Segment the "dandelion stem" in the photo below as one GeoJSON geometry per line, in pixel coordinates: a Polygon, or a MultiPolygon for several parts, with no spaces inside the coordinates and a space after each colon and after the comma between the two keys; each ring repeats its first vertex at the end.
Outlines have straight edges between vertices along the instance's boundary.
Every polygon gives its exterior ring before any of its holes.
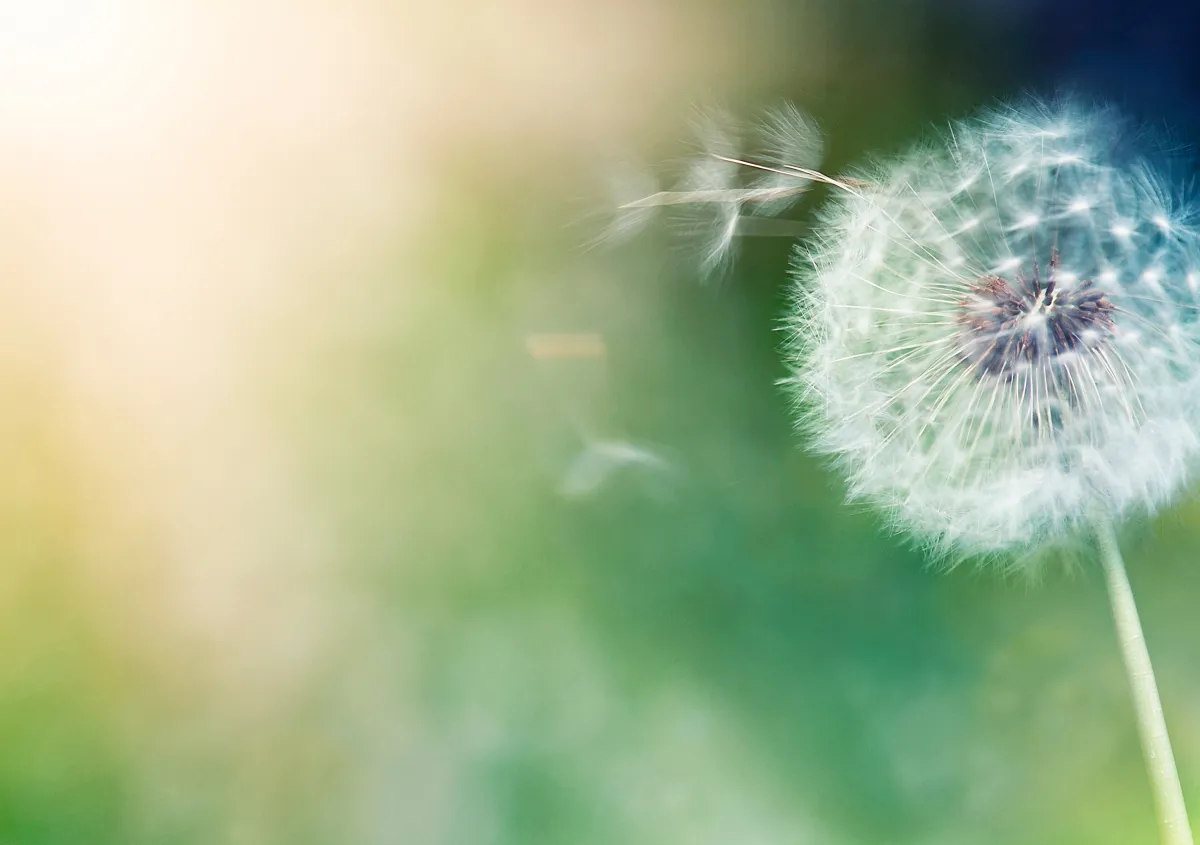
{"type": "Polygon", "coordinates": [[[1164,845],[1194,845],[1183,796],[1155,678],[1133,595],[1117,540],[1110,521],[1106,518],[1096,519],[1095,528],[1115,624],[1133,696],[1139,731],[1147,768],[1153,788],[1164,845]]]}

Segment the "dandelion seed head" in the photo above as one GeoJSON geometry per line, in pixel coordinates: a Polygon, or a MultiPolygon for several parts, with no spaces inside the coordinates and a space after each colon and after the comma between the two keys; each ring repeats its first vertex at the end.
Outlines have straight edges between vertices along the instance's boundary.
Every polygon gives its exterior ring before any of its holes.
{"type": "Polygon", "coordinates": [[[1163,507],[1189,482],[1200,455],[1200,235],[1148,164],[1118,154],[1119,120],[1110,112],[1065,105],[1010,107],[954,124],[937,144],[926,144],[860,175],[853,190],[842,191],[828,204],[818,239],[796,254],[791,356],[796,404],[815,449],[833,457],[847,478],[850,496],[880,505],[899,529],[908,530],[938,552],[971,554],[1027,549],[1073,533],[1102,509],[1114,518],[1163,507]]]}

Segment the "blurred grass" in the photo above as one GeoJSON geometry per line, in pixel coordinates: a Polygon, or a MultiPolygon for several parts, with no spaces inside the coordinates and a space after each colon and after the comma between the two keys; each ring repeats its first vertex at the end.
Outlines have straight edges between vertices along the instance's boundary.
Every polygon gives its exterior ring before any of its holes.
{"type": "MultiPolygon", "coordinates": [[[[788,243],[774,238],[748,243],[729,278],[704,285],[655,230],[617,249],[584,251],[589,230],[578,197],[595,198],[595,151],[570,145],[587,126],[477,125],[457,114],[454,137],[426,160],[438,187],[415,232],[398,226],[346,264],[294,270],[282,302],[257,314],[258,355],[244,363],[253,390],[222,407],[174,447],[215,468],[213,490],[193,536],[218,540],[260,527],[266,538],[243,560],[219,543],[196,553],[197,581],[179,588],[154,485],[127,501],[120,467],[154,446],[123,441],[102,460],[79,445],[80,412],[63,410],[58,368],[33,354],[5,366],[0,541],[0,843],[401,843],[405,845],[887,843],[898,845],[1128,845],[1156,840],[1150,798],[1101,581],[1089,568],[1033,584],[967,568],[942,576],[865,511],[844,506],[838,478],[804,454],[776,385],[788,243]],[[252,414],[288,465],[287,480],[308,504],[276,536],[242,495],[256,478],[219,435],[221,418],[252,414]],[[663,454],[676,469],[665,478],[620,473],[589,497],[565,499],[556,487],[586,436],[629,440],[663,454]],[[524,337],[549,330],[601,332],[609,353],[595,361],[532,361],[524,337]],[[198,591],[207,576],[237,598],[206,628],[179,611],[174,591],[198,591]]],[[[811,109],[831,137],[829,169],[904,144],[928,124],[1025,85],[1019,48],[967,12],[939,13],[930,3],[763,4],[731,15],[714,5],[712,30],[728,18],[747,79],[701,80],[691,93],[751,106],[787,96],[811,109]]],[[[1194,660],[1198,505],[1189,501],[1126,546],[1189,798],[1200,808],[1200,690],[1194,660]]],[[[635,151],[676,151],[688,109],[675,76],[666,94],[650,92],[623,129],[635,151]]]]}

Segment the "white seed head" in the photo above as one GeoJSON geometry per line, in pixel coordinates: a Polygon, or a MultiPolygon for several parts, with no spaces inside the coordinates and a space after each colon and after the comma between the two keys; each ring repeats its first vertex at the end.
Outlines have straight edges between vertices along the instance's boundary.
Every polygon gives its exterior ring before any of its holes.
{"type": "Polygon", "coordinates": [[[942,138],[849,180],[825,211],[819,238],[794,257],[795,305],[790,352],[797,403],[816,450],[833,456],[848,478],[850,495],[879,504],[902,527],[940,553],[983,553],[1034,547],[1067,535],[1101,511],[1115,518],[1167,504],[1189,481],[1200,454],[1200,316],[1196,279],[1200,269],[1200,237],[1168,188],[1145,162],[1118,153],[1119,123],[1114,114],[1066,105],[1027,105],[951,125],[942,138]]]}

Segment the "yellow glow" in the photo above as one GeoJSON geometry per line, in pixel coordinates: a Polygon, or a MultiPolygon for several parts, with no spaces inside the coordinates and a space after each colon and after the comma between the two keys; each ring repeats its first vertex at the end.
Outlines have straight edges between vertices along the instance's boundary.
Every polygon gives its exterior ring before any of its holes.
{"type": "Polygon", "coordinates": [[[5,100],[52,109],[93,101],[113,84],[130,51],[140,39],[145,22],[131,3],[100,3],[87,0],[3,0],[0,4],[0,73],[4,79],[3,96],[5,100]]]}

